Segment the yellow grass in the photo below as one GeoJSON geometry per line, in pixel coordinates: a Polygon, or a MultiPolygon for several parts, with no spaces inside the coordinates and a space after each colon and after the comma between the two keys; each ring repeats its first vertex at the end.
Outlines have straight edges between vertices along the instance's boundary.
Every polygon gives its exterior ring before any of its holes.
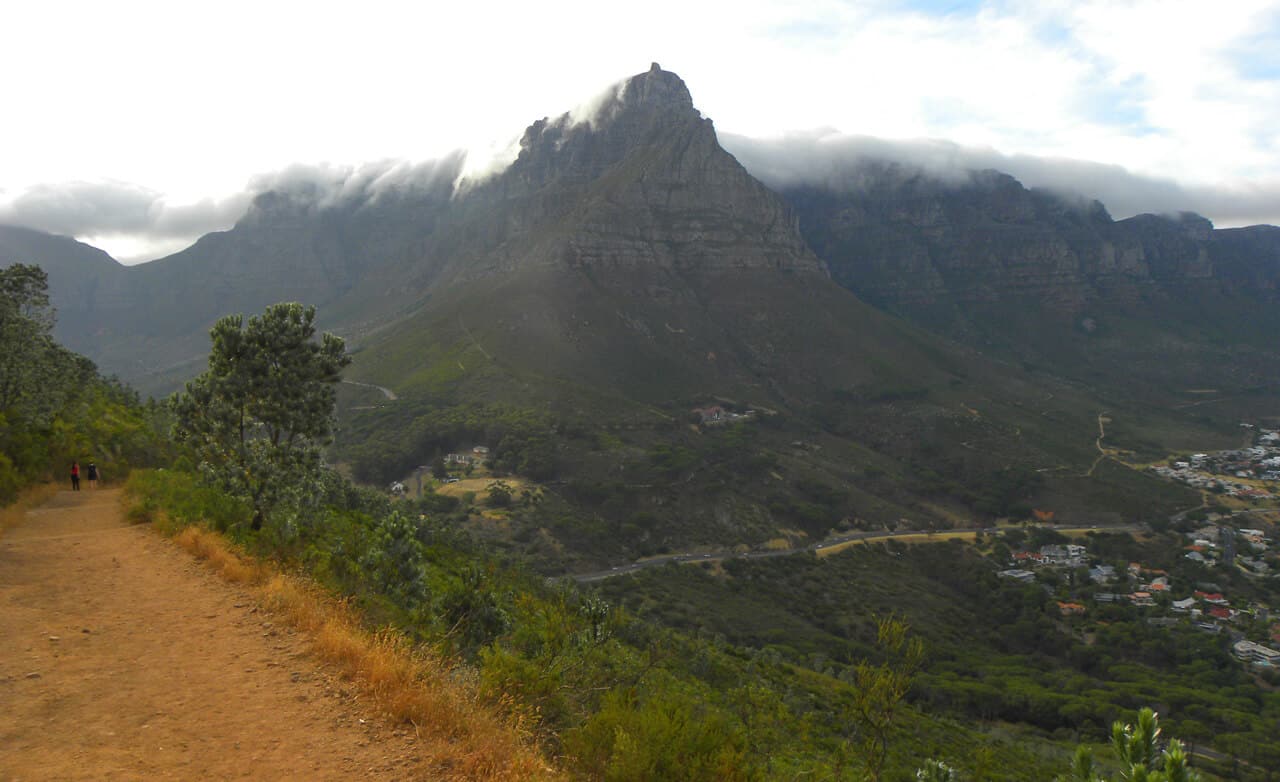
{"type": "Polygon", "coordinates": [[[893,540],[900,543],[911,544],[941,542],[952,539],[973,540],[976,531],[944,532],[939,532],[931,535],[922,533],[909,535],[853,540],[826,547],[815,551],[817,557],[822,558],[847,549],[853,546],[869,543],[881,543],[887,540],[893,540]]]}
{"type": "MultiPolygon", "coordinates": [[[[853,546],[871,543],[882,543],[889,539],[909,545],[914,544],[942,542],[954,539],[969,541],[974,541],[977,530],[958,530],[954,531],[937,532],[931,535],[926,533],[906,535],[887,536],[847,541],[816,550],[816,556],[822,558],[845,550],[853,546]]],[[[1076,528],[1058,528],[1057,532],[1073,539],[1084,538],[1091,532],[1097,531],[1095,527],[1080,527],[1076,528]]]]}
{"type": "Polygon", "coordinates": [[[441,485],[436,489],[437,493],[450,496],[460,496],[467,492],[475,492],[477,496],[483,498],[486,491],[491,484],[499,480],[504,482],[511,487],[513,493],[517,493],[522,489],[529,485],[527,481],[519,478],[511,477],[505,478],[480,477],[462,479],[455,483],[441,485]]]}
{"type": "Polygon", "coordinates": [[[502,717],[478,698],[474,688],[458,681],[448,660],[417,648],[395,631],[370,632],[364,628],[356,611],[303,578],[281,572],[240,552],[220,534],[196,527],[186,527],[173,540],[228,580],[251,588],[264,608],[312,639],[318,655],[369,694],[390,720],[414,725],[424,752],[436,770],[433,780],[519,780],[560,778],[531,744],[528,732],[516,721],[502,717]]]}
{"type": "Polygon", "coordinates": [[[24,489],[13,503],[0,509],[0,534],[7,530],[20,524],[25,518],[27,511],[51,498],[58,490],[58,486],[50,483],[38,485],[24,489]]]}

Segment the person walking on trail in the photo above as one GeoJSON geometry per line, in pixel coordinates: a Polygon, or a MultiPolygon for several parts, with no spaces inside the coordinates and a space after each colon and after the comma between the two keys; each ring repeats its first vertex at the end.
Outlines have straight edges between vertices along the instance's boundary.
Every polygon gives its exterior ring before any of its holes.
{"type": "Polygon", "coordinates": [[[71,475],[72,491],[80,491],[80,467],[77,461],[73,461],[71,465],[71,475]]]}
{"type": "Polygon", "coordinates": [[[91,461],[87,466],[87,478],[90,489],[94,489],[98,488],[98,482],[99,478],[98,469],[95,463],[91,461]]]}

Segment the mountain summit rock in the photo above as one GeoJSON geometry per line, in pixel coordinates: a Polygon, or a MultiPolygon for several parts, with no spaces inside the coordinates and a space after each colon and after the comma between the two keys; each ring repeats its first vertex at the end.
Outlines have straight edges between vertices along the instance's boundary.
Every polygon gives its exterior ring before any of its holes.
{"type": "Polygon", "coordinates": [[[570,113],[533,123],[524,133],[518,157],[505,172],[465,193],[462,200],[482,205],[501,245],[495,249],[506,264],[624,267],[650,266],[691,271],[768,268],[826,275],[826,269],[800,237],[797,220],[782,200],[749,174],[717,141],[713,124],[695,109],[688,89],[678,75],[660,69],[657,65],[617,85],[584,118],[570,113]]]}

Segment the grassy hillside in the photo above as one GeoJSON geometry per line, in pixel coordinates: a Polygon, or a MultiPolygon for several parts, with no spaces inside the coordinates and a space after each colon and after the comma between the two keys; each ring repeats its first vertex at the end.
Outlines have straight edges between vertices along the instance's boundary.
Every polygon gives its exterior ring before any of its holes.
{"type": "Polygon", "coordinates": [[[649,269],[598,277],[587,271],[536,269],[455,289],[409,321],[370,340],[356,354],[350,376],[389,387],[400,397],[393,402],[352,394],[343,410],[337,455],[362,480],[385,485],[455,449],[487,444],[498,469],[545,483],[547,503],[512,515],[512,535],[527,541],[545,533],[555,540],[556,568],[581,559],[597,563],[703,544],[754,546],[787,533],[819,540],[833,530],[904,523],[922,527],[967,526],[1048,506],[1068,521],[1158,520],[1198,501],[1185,491],[1105,462],[1098,469],[1098,415],[1105,411],[1111,423],[1104,446],[1158,457],[1180,448],[1225,445],[1236,428],[1144,407],[985,356],[876,311],[822,278],[749,272],[728,276],[649,269]],[[704,425],[693,410],[714,405],[748,416],[731,425],[704,425]],[[666,298],[635,293],[668,290],[666,298]]]}

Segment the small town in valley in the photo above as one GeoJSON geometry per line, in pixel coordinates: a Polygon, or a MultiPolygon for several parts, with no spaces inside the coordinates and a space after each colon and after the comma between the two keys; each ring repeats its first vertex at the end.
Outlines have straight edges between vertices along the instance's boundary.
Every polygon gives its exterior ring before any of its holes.
{"type": "Polygon", "coordinates": [[[1100,550],[1093,533],[1066,542],[1030,543],[1052,536],[1053,525],[1041,525],[1042,534],[1028,534],[1028,545],[1012,547],[999,577],[1021,583],[1038,584],[1056,597],[1057,607],[1065,621],[1107,620],[1134,613],[1155,626],[1185,625],[1205,633],[1225,635],[1235,659],[1252,671],[1263,672],[1280,669],[1280,621],[1267,601],[1256,596],[1270,590],[1246,587],[1267,587],[1280,575],[1280,551],[1273,541],[1280,510],[1274,507],[1280,475],[1280,431],[1257,428],[1253,444],[1240,449],[1173,457],[1165,464],[1149,466],[1150,473],[1202,490],[1205,506],[1173,517],[1170,527],[1180,549],[1165,556],[1163,569],[1141,561],[1121,561],[1100,550]],[[1234,594],[1222,584],[1243,584],[1250,595],[1234,594]],[[1232,508],[1215,501],[1230,497],[1232,508]]]}

